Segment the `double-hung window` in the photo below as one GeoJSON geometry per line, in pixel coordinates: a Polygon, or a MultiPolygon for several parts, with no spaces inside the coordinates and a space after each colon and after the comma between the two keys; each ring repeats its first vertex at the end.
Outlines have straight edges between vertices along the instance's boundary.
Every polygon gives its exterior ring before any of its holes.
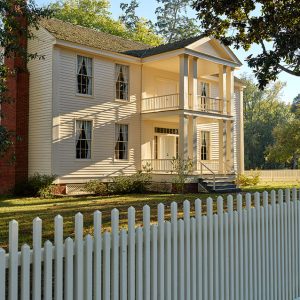
{"type": "Polygon", "coordinates": [[[207,96],[208,98],[209,96],[209,84],[205,82],[200,82],[200,92],[201,98],[200,96],[201,101],[200,106],[202,110],[206,110],[208,105],[207,106],[208,102],[207,96]]]}
{"type": "Polygon", "coordinates": [[[201,160],[209,160],[210,144],[210,132],[208,131],[201,131],[201,160]]]}
{"type": "Polygon", "coordinates": [[[129,71],[129,67],[125,65],[117,64],[116,63],[115,70],[115,75],[116,95],[116,99],[128,101],[129,97],[129,71]]]}
{"type": "Polygon", "coordinates": [[[92,133],[92,121],[82,120],[76,120],[76,158],[79,159],[90,159],[91,157],[91,153],[92,133]]]}
{"type": "Polygon", "coordinates": [[[126,160],[128,159],[128,125],[124,124],[116,124],[115,129],[115,141],[116,139],[115,148],[115,159],[126,160]]]}
{"type": "Polygon", "coordinates": [[[80,94],[88,95],[92,95],[93,83],[93,78],[92,73],[93,75],[92,64],[92,58],[87,57],[78,55],[77,58],[77,93],[80,94]]]}

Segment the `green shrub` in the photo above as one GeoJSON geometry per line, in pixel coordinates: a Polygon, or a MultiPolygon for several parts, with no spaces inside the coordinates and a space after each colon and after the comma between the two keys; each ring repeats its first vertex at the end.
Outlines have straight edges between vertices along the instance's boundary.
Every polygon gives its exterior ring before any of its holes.
{"type": "Polygon", "coordinates": [[[91,180],[85,184],[85,190],[87,190],[89,192],[93,193],[97,195],[108,195],[108,189],[107,184],[104,183],[99,180],[91,180]]]}
{"type": "Polygon", "coordinates": [[[24,196],[41,197],[46,198],[51,196],[52,194],[52,187],[53,181],[58,177],[55,175],[48,175],[44,174],[34,173],[34,175],[30,176],[27,181],[17,185],[15,189],[15,194],[24,196]]]}
{"type": "Polygon", "coordinates": [[[148,173],[143,173],[142,171],[138,171],[137,173],[131,176],[132,183],[133,187],[133,191],[137,193],[144,193],[149,185],[151,181],[151,175],[148,173]]]}
{"type": "Polygon", "coordinates": [[[237,184],[240,186],[255,186],[259,183],[260,179],[260,173],[257,171],[252,171],[251,169],[251,174],[248,176],[247,176],[244,174],[239,174],[237,178],[237,184]]]}
{"type": "Polygon", "coordinates": [[[132,176],[116,176],[115,178],[114,176],[112,183],[109,184],[109,192],[112,194],[127,194],[132,193],[134,192],[134,188],[133,181],[131,177],[132,176]]]}
{"type": "Polygon", "coordinates": [[[185,160],[181,158],[173,158],[171,164],[172,162],[173,171],[176,175],[173,181],[175,188],[176,192],[184,193],[184,188],[186,181],[187,175],[191,174],[193,167],[193,161],[189,158],[185,160]]]}
{"type": "Polygon", "coordinates": [[[130,176],[120,176],[114,177],[112,183],[109,184],[109,192],[112,194],[120,194],[139,193],[143,193],[147,191],[147,187],[148,187],[151,181],[151,172],[152,170],[146,166],[144,168],[143,166],[144,173],[143,171],[139,171],[136,173],[130,176]]]}

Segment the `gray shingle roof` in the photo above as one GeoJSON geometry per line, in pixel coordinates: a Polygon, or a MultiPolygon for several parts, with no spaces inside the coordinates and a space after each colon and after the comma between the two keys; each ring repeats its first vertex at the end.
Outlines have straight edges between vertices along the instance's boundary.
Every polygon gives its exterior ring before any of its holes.
{"type": "Polygon", "coordinates": [[[57,39],[93,47],[102,50],[109,51],[141,58],[175,50],[183,48],[203,37],[201,36],[194,37],[171,43],[165,44],[155,47],[145,44],[122,38],[121,37],[73,24],[56,19],[44,19],[40,21],[41,26],[54,36],[57,39]]]}

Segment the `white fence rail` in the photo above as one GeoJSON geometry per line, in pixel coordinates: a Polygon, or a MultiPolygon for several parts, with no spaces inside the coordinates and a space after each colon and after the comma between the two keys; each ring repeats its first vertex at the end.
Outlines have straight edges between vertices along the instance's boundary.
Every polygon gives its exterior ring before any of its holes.
{"type": "MultiPolygon", "coordinates": [[[[283,169],[279,169],[277,170],[260,170],[256,171],[259,172],[261,180],[264,181],[269,182],[269,181],[273,182],[296,181],[300,181],[300,170],[283,169]]],[[[249,176],[254,172],[252,171],[245,171],[245,175],[249,176]]]]}
{"type": "Polygon", "coordinates": [[[213,200],[209,198],[204,202],[198,199],[193,204],[196,210],[191,213],[191,204],[186,200],[183,205],[183,219],[178,218],[178,210],[177,203],[171,203],[171,216],[165,219],[165,205],[158,204],[157,224],[150,224],[150,206],[143,207],[143,226],[135,226],[136,212],[132,206],[128,210],[128,229],[119,229],[119,211],[115,209],[111,212],[111,232],[106,231],[102,234],[101,214],[98,210],[94,214],[94,235],[83,235],[83,216],[79,212],[75,217],[75,239],[69,238],[63,241],[63,219],[60,215],[55,218],[55,229],[54,244],[47,240],[42,249],[42,219],[36,218],[33,222],[33,250],[24,245],[18,250],[18,223],[12,220],[9,225],[9,252],[0,249],[0,299],[16,300],[21,299],[106,299],[172,300],[225,299],[294,299],[300,296],[300,202],[299,191],[294,189],[270,193],[264,192],[262,196],[257,192],[252,199],[248,193],[244,200],[240,194],[236,199],[229,195],[225,202],[220,196],[217,200],[217,214],[214,210],[213,200]],[[205,204],[207,213],[203,214],[205,204]]]}

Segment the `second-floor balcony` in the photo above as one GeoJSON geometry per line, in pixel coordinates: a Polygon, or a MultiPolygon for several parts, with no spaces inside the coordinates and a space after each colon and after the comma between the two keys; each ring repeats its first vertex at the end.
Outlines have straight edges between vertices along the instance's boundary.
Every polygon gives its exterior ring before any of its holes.
{"type": "MultiPolygon", "coordinates": [[[[191,110],[202,112],[207,112],[216,114],[227,115],[227,102],[223,99],[204,96],[198,95],[193,99],[192,95],[189,95],[189,106],[185,108],[191,110]]],[[[180,108],[179,95],[178,93],[174,94],[164,95],[152,97],[142,99],[142,113],[155,112],[165,111],[172,110],[176,110],[180,108]]]]}

